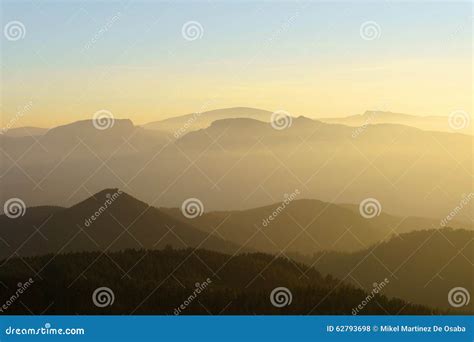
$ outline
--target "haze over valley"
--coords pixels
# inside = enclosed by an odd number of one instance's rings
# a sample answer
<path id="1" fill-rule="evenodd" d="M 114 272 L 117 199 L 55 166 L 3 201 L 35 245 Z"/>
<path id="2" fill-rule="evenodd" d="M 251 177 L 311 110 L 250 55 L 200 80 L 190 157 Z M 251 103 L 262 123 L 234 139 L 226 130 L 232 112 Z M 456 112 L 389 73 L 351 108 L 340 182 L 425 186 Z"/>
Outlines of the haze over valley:
<path id="1" fill-rule="evenodd" d="M 472 4 L 468 2 L 186 1 L 23 1 L 2 1 L 1 81 L 0 132 L 0 315 L 464 315 L 473 313 L 474 151 L 472 68 Z"/>

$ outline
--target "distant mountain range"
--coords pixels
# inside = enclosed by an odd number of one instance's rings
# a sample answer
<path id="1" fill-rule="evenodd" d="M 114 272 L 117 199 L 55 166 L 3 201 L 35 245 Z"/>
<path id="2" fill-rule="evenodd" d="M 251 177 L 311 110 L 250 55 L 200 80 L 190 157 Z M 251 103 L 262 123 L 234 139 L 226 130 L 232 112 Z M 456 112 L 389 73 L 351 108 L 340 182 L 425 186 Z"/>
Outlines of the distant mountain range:
<path id="1" fill-rule="evenodd" d="M 472 127 L 468 125 L 462 128 L 454 130 L 449 124 L 448 116 L 420 116 L 382 111 L 367 111 L 364 113 L 359 115 L 355 115 L 339 118 L 324 118 L 318 119 L 324 122 L 342 124 L 356 127 L 379 124 L 394 124 L 410 126 L 424 130 L 435 131 L 460 133 L 473 135 L 474 131 Z"/>
<path id="2" fill-rule="evenodd" d="M 5 159 L 6 164 L 10 160 L 9 157 L 15 160 L 23 155 L 25 162 L 38 162 L 33 157 L 40 155 L 42 164 L 70 157 L 71 160 L 77 158 L 81 159 L 98 157 L 107 158 L 114 152 L 121 155 L 136 154 L 138 150 L 153 150 L 167 142 L 166 135 L 161 135 L 155 131 L 146 130 L 133 124 L 131 120 L 114 120 L 113 125 L 105 130 L 100 130 L 96 128 L 91 120 L 85 120 L 49 129 L 41 136 L 9 136 L 8 132 L 0 137 L 1 148 L 9 155 Z M 126 138 L 127 144 L 123 143 Z"/>
<path id="3" fill-rule="evenodd" d="M 328 123 L 336 123 L 356 127 L 380 124 L 392 124 L 409 126 L 424 130 L 433 131 L 461 133 L 466 134 L 473 134 L 474 132 L 471 126 L 469 126 L 456 130 L 450 127 L 448 116 L 421 116 L 391 112 L 389 111 L 369 110 L 364 113 L 342 117 L 329 117 L 317 118 L 317 120 Z M 209 127 L 214 121 L 226 119 L 239 118 L 248 118 L 270 123 L 272 119 L 272 112 L 260 109 L 244 107 L 237 107 L 235 108 L 228 108 L 184 115 L 153 122 L 143 125 L 146 129 L 153 129 L 165 131 L 172 133 L 177 132 L 184 126 L 188 126 L 185 132 L 188 132 Z"/>
<path id="4" fill-rule="evenodd" d="M 348 252 L 362 250 L 371 245 L 382 240 L 387 240 L 394 235 L 439 226 L 439 222 L 432 219 L 413 217 L 402 218 L 383 213 L 369 220 L 361 216 L 360 212 L 346 205 L 340 205 L 322 202 L 317 200 L 294 200 L 286 205 L 281 203 L 277 203 L 263 207 L 240 211 L 225 211 L 209 212 L 192 219 L 186 219 L 182 214 L 180 209 L 159 209 L 181 220 L 224 239 L 260 251 L 271 253 L 276 253 L 280 252 L 310 254 L 323 250 Z M 454 221 L 451 227 L 463 227 L 463 223 Z"/>
<path id="5" fill-rule="evenodd" d="M 245 107 L 236 107 L 234 108 L 228 108 L 188 114 L 148 123 L 142 126 L 147 129 L 159 130 L 167 132 L 171 134 L 178 133 L 181 135 L 193 131 L 209 127 L 214 121 L 219 120 L 237 118 L 248 118 L 270 123 L 272 112 L 270 111 Z"/>
<path id="6" fill-rule="evenodd" d="M 264 122 L 268 122 L 272 121 L 272 111 L 248 107 L 233 107 L 192 113 L 146 123 L 141 127 L 152 130 L 157 130 L 172 135 L 177 132 L 181 135 L 193 131 L 209 127 L 214 121 L 227 119 L 240 118 L 249 118 Z M 376 110 L 368 110 L 362 114 L 351 115 L 343 117 L 327 117 L 317 118 L 317 120 L 328 123 L 336 123 L 356 127 L 380 124 L 393 124 L 409 126 L 424 130 L 446 132 L 469 134 L 473 135 L 473 130 L 470 126 L 457 130 L 452 129 L 449 124 L 448 116 L 422 116 Z M 49 129 L 36 127 L 20 127 L 6 130 L 4 134 L 12 137 L 45 135 Z"/>
<path id="7" fill-rule="evenodd" d="M 24 283 L 36 271 L 41 277 L 34 277 L 34 283 L 21 295 L 21 301 L 15 301 L 5 313 L 10 314 L 158 314 L 165 315 L 182 314 L 216 315 L 309 314 L 316 315 L 349 314 L 367 298 L 367 292 L 328 276 L 323 278 L 317 271 L 292 261 L 263 254 L 246 254 L 233 257 L 220 253 L 194 249 L 174 250 L 169 248 L 163 251 L 130 250 L 106 254 L 94 252 L 54 256 L 50 255 L 28 259 L 28 266 L 18 258 L 12 259 L 0 268 L 0 277 L 3 286 L 0 295 L 0 302 L 5 303 L 16 290 L 19 283 Z M 406 315 L 438 313 L 426 307 L 411 304 L 399 299 L 390 299 L 378 293 L 364 307 L 359 314 L 383 315 L 388 314 Z M 94 297 L 94 291 L 105 288 L 102 299 Z M 100 299 L 99 303 L 104 303 L 103 307 L 97 307 L 92 298 Z M 278 296 L 271 294 L 276 289 Z"/>
<path id="8" fill-rule="evenodd" d="M 19 127 L 17 128 L 11 128 L 4 131 L 0 129 L 0 134 L 1 134 L 12 137 L 21 137 L 36 136 L 45 135 L 48 130 L 47 128 L 31 127 Z"/>
<path id="9" fill-rule="evenodd" d="M 472 149 L 473 137 L 469 135 L 424 131 L 406 126 L 386 124 L 373 126 L 357 132 L 352 127 L 299 117 L 293 118 L 288 128 L 280 130 L 274 129 L 270 123 L 247 118 L 216 120 L 207 128 L 186 132 L 177 138 L 168 132 L 135 126 L 130 120 L 115 120 L 113 126 L 104 130 L 97 130 L 90 121 L 82 121 L 54 128 L 40 137 L 20 137 L 0 136 L 0 185 L 2 189 L 0 200 L 4 202 L 13 197 L 21 198 L 28 206 L 49 205 L 72 205 L 105 188 L 119 187 L 155 206 L 178 207 L 187 197 L 197 197 L 204 203 L 206 210 L 249 209 L 274 203 L 286 193 L 299 189 L 303 198 L 316 198 L 326 202 L 359 204 L 364 198 L 373 197 L 381 203 L 383 211 L 402 216 L 424 216 L 440 220 L 457 207 L 465 194 L 472 191 Z M 471 223 L 472 202 L 458 214 L 457 219 Z"/>

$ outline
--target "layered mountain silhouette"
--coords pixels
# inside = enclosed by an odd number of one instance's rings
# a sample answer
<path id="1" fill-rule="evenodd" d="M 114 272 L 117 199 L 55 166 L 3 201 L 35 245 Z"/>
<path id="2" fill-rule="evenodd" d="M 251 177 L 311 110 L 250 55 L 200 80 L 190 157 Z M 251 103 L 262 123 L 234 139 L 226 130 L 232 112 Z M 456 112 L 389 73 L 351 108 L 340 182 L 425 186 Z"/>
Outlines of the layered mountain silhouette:
<path id="1" fill-rule="evenodd" d="M 95 126 L 93 120 L 84 120 L 50 129 L 40 136 L 29 135 L 19 136 L 10 136 L 7 131 L 6 135 L 0 136 L 0 141 L 2 148 L 8 154 L 7 163 L 10 157 L 15 160 L 21 156 L 26 162 L 39 163 L 35 156 L 41 156 L 43 162 L 54 162 L 65 158 L 69 160 L 89 158 L 94 156 L 104 158 L 109 157 L 113 154 L 120 155 L 141 152 L 145 149 L 152 150 L 162 145 L 167 141 L 166 136 L 157 131 L 149 131 L 134 125 L 131 120 L 114 120 L 104 124 L 104 129 L 98 129 L 99 125 Z M 123 144 L 126 138 L 127 144 Z"/>
<path id="2" fill-rule="evenodd" d="M 81 291 L 87 291 L 94 283 L 91 279 L 121 287 L 130 286 L 139 296 L 166 278 L 168 268 L 178 265 L 176 259 L 200 251 L 211 259 L 204 261 L 205 269 L 220 281 L 220 272 L 230 263 L 226 279 L 217 293 L 218 300 L 209 305 L 215 310 L 220 310 L 233 299 L 241 303 L 229 306 L 229 313 L 248 313 L 255 309 L 259 313 L 281 313 L 273 308 L 265 306 L 259 296 L 277 283 L 290 286 L 305 299 L 284 313 L 301 313 L 314 309 L 303 303 L 309 298 L 313 304 L 328 300 L 327 306 L 310 313 L 347 313 L 365 292 L 344 285 L 348 283 L 370 292 L 373 285 L 387 279 L 391 280 L 382 294 L 431 307 L 448 308 L 446 296 L 451 288 L 459 286 L 472 290 L 472 245 L 474 231 L 448 228 L 402 232 L 420 229 L 422 225 L 429 225 L 433 220 L 422 218 L 400 218 L 382 213 L 372 221 L 362 217 L 349 205 L 336 205 L 314 200 L 296 200 L 287 202 L 282 209 L 281 203 L 243 211 L 209 212 L 191 219 L 184 216 L 180 209 L 152 207 L 115 188 L 104 190 L 69 208 L 47 206 L 27 208 L 23 216 L 16 218 L 0 216 L 1 235 L 0 274 L 6 275 L 2 279 L 13 284 L 29 274 L 40 278 L 42 284 L 37 291 L 56 286 L 70 288 L 67 282 L 82 283 Z M 53 313 L 91 312 L 95 309 L 69 300 L 68 289 L 62 292 Z M 129 283 L 119 283 L 117 277 L 123 277 L 127 270 L 144 257 L 146 268 L 157 266 L 161 271 L 153 271 Z M 428 309 L 410 306 L 400 301 L 378 298 L 386 312 L 429 313 Z M 183 266 L 184 284 L 197 282 L 204 274 L 197 272 L 195 266 Z M 180 298 L 185 294 L 170 287 L 165 292 L 167 297 Z M 116 266 L 118 274 L 102 271 L 110 261 Z M 133 310 L 128 298 L 116 313 Z M 324 273 L 328 277 L 324 278 L 312 269 L 292 261 L 297 260 Z M 89 262 L 99 258 L 96 272 L 89 269 Z M 276 258 L 283 269 L 278 271 L 270 267 Z M 365 313 L 379 313 L 380 306 L 371 306 Z M 149 306 L 144 306 L 142 313 L 157 313 Z M 32 302 L 40 308 L 44 303 L 32 298 Z M 247 254 L 254 251 L 265 252 L 273 255 Z M 202 313 L 196 307 L 188 313 Z M 228 255 L 214 254 L 209 251 L 223 252 Z M 342 292 L 332 291 L 342 285 Z M 315 275 L 314 279 L 307 276 L 308 272 Z M 84 268 L 91 274 L 83 275 Z M 254 283 L 259 284 L 256 288 L 249 286 Z M 167 306 L 176 305 L 172 300 Z M 287 258 L 284 264 L 280 256 Z M 471 311 L 471 307 L 461 309 Z"/>
<path id="3" fill-rule="evenodd" d="M 337 123 L 355 127 L 378 124 L 394 124 L 410 126 L 424 130 L 447 132 L 453 132 L 473 135 L 472 127 L 468 125 L 455 130 L 450 126 L 448 117 L 440 116 L 420 116 L 376 110 L 371 110 L 359 115 L 355 115 L 339 118 L 323 118 L 319 120 L 330 123 Z"/>
<path id="4" fill-rule="evenodd" d="M 39 255 L 49 253 L 103 250 L 114 251 L 130 248 L 162 248 L 168 244 L 176 249 L 200 245 L 204 248 L 231 253 L 240 250 L 256 250 L 269 253 L 298 253 L 310 255 L 318 251 L 338 251 L 349 252 L 361 250 L 374 243 L 408 231 L 423 229 L 436 225 L 436 220 L 412 217 L 404 218 L 383 214 L 370 220 L 361 216 L 359 212 L 347 205 L 337 205 L 314 200 L 295 200 L 284 206 L 280 203 L 243 211 L 222 211 L 205 213 L 194 218 L 186 218 L 179 208 L 155 208 L 117 189 L 106 189 L 69 208 L 45 206 L 27 208 L 24 216 L 13 219 L 5 215 L 0 216 L 2 231 L 0 237 L 4 247 L 0 252 L 0 258 Z M 459 228 L 464 223 L 453 221 Z"/>
<path id="5" fill-rule="evenodd" d="M 449 308 L 453 311 L 472 311 L 474 307 L 472 301 L 461 307 L 454 309 L 448 301 L 448 292 L 455 287 L 462 287 L 466 289 L 472 294 L 474 290 L 473 275 L 474 256 L 472 252 L 474 241 L 474 232 L 461 229 L 446 228 L 441 230 L 426 230 L 410 232 L 393 237 L 389 240 L 375 244 L 366 249 L 352 253 L 325 252 L 317 253 L 311 258 L 302 258 L 294 257 L 313 266 L 324 274 L 330 274 L 369 290 L 374 282 L 379 282 L 388 276 L 390 283 L 384 289 L 384 294 L 402 298 L 408 301 L 443 308 Z"/>
<path id="6" fill-rule="evenodd" d="M 53 207 L 39 207 L 27 208 L 24 216 L 13 219 L 4 215 L 0 216 L 1 240 L 0 259 L 4 259 L 19 256 L 23 257 L 53 253 L 61 253 L 91 251 L 113 252 L 130 248 L 161 249 L 168 245 L 175 248 L 197 247 L 233 253 L 239 250 L 238 246 L 202 231 L 136 199 L 116 189 L 106 189 L 79 203 L 69 208 Z"/>
<path id="7" fill-rule="evenodd" d="M 207 213 L 192 219 L 186 219 L 179 209 L 173 209 L 159 208 L 178 219 L 194 225 L 204 231 L 209 232 L 240 245 L 244 245 L 256 250 L 271 253 L 277 253 L 281 251 L 288 253 L 300 253 L 309 255 L 317 251 L 325 250 L 349 252 L 364 249 L 373 244 L 382 240 L 387 240 L 393 235 L 439 225 L 438 221 L 425 218 L 410 217 L 406 218 L 397 217 L 383 213 L 372 219 L 367 219 L 361 216 L 360 212 L 346 205 L 338 205 L 315 200 L 295 200 L 287 204 L 277 203 L 263 207 L 240 211 L 220 211 Z M 462 222 L 457 224 L 462 227 Z"/>
<path id="8" fill-rule="evenodd" d="M 218 182 L 220 188 L 227 184 L 226 192 L 235 196 L 218 199 L 220 204 L 231 208 L 237 194 L 241 204 L 233 204 L 238 208 L 247 207 L 249 202 L 255 207 L 256 197 L 272 198 L 299 188 L 305 198 L 317 198 L 329 202 L 348 202 L 357 203 L 367 197 L 376 197 L 388 212 L 405 216 L 433 216 L 433 212 L 446 215 L 458 204 L 463 194 L 471 189 L 470 171 L 472 155 L 471 146 L 474 138 L 466 135 L 429 132 L 401 125 L 375 125 L 363 133 L 354 137 L 354 129 L 347 126 L 328 124 L 300 117 L 293 120 L 291 126 L 283 130 L 276 130 L 269 124 L 250 119 L 233 119 L 216 121 L 209 128 L 187 134 L 176 143 L 180 149 L 191 155 L 203 156 L 195 163 L 212 181 Z"/>
<path id="9" fill-rule="evenodd" d="M 270 111 L 253 108 L 243 107 L 236 107 L 234 108 L 229 108 L 193 113 L 152 122 L 143 125 L 144 128 L 148 129 L 164 131 L 174 135 L 176 133 L 180 135 L 200 129 L 209 127 L 214 121 L 219 120 L 237 118 L 249 118 L 265 122 L 270 122 L 272 113 Z"/>
<path id="10" fill-rule="evenodd" d="M 0 135 L 10 136 L 11 137 L 23 137 L 38 136 L 43 135 L 49 130 L 46 128 L 34 127 L 26 126 L 28 127 L 9 128 L 11 129 L 0 130 Z"/>
<path id="11" fill-rule="evenodd" d="M 387 124 L 373 125 L 360 132 L 351 127 L 298 117 L 292 119 L 291 126 L 281 130 L 274 129 L 270 123 L 247 118 L 225 119 L 212 122 L 209 127 L 188 132 L 177 139 L 164 130 L 152 130 L 135 126 L 128 120 L 116 120 L 111 128 L 97 130 L 89 120 L 51 129 L 41 137 L 18 137 L 0 136 L 2 202 L 14 197 L 21 198 L 28 206 L 49 205 L 73 205 L 105 187 L 120 187 L 129 193 L 157 206 L 178 207 L 185 198 L 197 197 L 204 203 L 206 210 L 223 210 L 248 209 L 275 203 L 284 194 L 300 189 L 302 198 L 315 198 L 332 203 L 357 203 L 370 196 L 380 201 L 383 211 L 403 216 L 423 216 L 441 220 L 453 210 L 472 186 L 472 136 L 458 134 L 424 131 L 407 126 Z M 459 220 L 471 223 L 472 202 L 456 216 Z"/>
<path id="12" fill-rule="evenodd" d="M 323 277 L 315 270 L 289 260 L 264 254 L 249 254 L 234 256 L 203 250 L 184 249 L 179 251 L 168 248 L 163 251 L 129 250 L 105 255 L 95 252 L 80 253 L 55 256 L 49 255 L 28 259 L 28 266 L 18 258 L 9 260 L 0 270 L 3 287 L 0 296 L 0 302 L 6 301 L 16 289 L 19 282 L 24 282 L 37 272 L 39 277 L 34 277 L 34 283 L 22 294 L 21 301 L 15 301 L 6 314 L 150 314 L 181 315 L 198 314 L 202 315 L 215 314 L 225 315 L 232 314 L 281 314 L 351 314 L 353 309 L 365 300 L 368 294 L 362 290 L 337 280 L 329 276 Z M 369 300 L 360 314 L 411 314 L 431 314 L 437 311 L 421 306 L 410 304 L 398 299 L 391 299 L 379 294 Z M 97 307 L 92 300 L 95 290 L 108 287 L 108 296 L 101 299 L 100 303 L 107 299 L 104 307 Z M 271 298 L 273 289 L 286 287 L 287 296 L 273 300 L 282 305 L 280 309 L 273 305 Z"/>
<path id="13" fill-rule="evenodd" d="M 351 115 L 343 117 L 328 117 L 318 118 L 318 120 L 328 123 L 335 123 L 355 127 L 379 124 L 390 124 L 403 125 L 429 131 L 450 132 L 469 134 L 473 134 L 472 128 L 468 126 L 457 130 L 450 127 L 448 116 L 425 116 L 397 113 L 388 111 L 374 110 L 368 110 L 361 114 Z M 234 107 L 228 108 L 198 112 L 147 123 L 143 127 L 149 129 L 154 129 L 164 131 L 171 133 L 179 132 L 184 125 L 188 128 L 184 132 L 196 131 L 196 130 L 209 127 L 214 121 L 226 119 L 241 118 L 248 118 L 270 123 L 272 119 L 272 111 L 246 107 Z"/>

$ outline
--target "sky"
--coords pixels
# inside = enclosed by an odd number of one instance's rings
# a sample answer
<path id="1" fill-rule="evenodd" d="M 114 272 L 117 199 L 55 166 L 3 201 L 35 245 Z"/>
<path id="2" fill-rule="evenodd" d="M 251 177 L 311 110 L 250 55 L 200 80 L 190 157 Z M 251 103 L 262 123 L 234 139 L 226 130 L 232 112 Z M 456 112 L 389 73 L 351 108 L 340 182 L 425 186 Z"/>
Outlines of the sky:
<path id="1" fill-rule="evenodd" d="M 219 1 L 1 1 L 1 125 L 50 127 L 92 117 L 98 110 L 108 110 L 117 118 L 131 118 L 135 125 L 199 111 L 238 106 L 255 107 L 273 111 L 284 110 L 296 116 L 321 117 L 341 117 L 375 109 L 421 115 L 448 115 L 457 109 L 472 114 L 473 11 L 471 2 L 393 2 L 389 1 L 371 2 Z M 20 39 L 6 29 L 12 21 L 21 22 Z"/>

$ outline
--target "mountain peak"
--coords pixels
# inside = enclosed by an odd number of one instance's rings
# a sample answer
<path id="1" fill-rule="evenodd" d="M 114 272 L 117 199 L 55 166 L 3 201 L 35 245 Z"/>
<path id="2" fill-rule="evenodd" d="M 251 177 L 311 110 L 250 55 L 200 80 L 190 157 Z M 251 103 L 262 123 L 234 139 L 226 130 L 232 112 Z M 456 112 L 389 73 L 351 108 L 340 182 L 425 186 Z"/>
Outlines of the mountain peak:
<path id="1" fill-rule="evenodd" d="M 211 127 L 219 127 L 226 126 L 230 124 L 234 125 L 235 126 L 246 126 L 254 124 L 266 124 L 261 121 L 256 119 L 250 118 L 225 118 L 227 119 L 222 119 L 216 120 L 211 123 Z"/>
<path id="2" fill-rule="evenodd" d="M 382 118 L 386 120 L 393 119 L 399 119 L 397 120 L 405 119 L 414 118 L 415 116 L 407 114 L 398 113 L 390 112 L 392 111 L 372 110 L 366 110 L 362 116 L 365 117 L 371 117 L 376 116 L 380 118 Z"/>
<path id="3" fill-rule="evenodd" d="M 243 111 L 262 112 L 266 112 L 271 113 L 266 110 L 261 109 L 257 108 L 241 106 L 236 106 L 238 107 L 230 107 L 219 109 L 209 111 L 206 113 L 216 113 L 222 111 Z"/>
<path id="4" fill-rule="evenodd" d="M 118 195 L 125 194 L 128 196 L 129 195 L 116 188 L 106 188 L 92 195 L 91 197 L 97 199 L 108 199 L 115 196 L 115 194 L 120 194 Z"/>
<path id="5" fill-rule="evenodd" d="M 391 114 L 393 113 L 389 111 L 373 110 L 367 110 L 361 115 L 365 116 L 378 115 Z"/>
<path id="6" fill-rule="evenodd" d="M 70 209 L 79 210 L 97 210 L 101 207 L 107 207 L 105 208 L 113 207 L 117 208 L 118 207 L 122 210 L 138 210 L 138 212 L 145 209 L 149 206 L 147 203 L 141 201 L 117 188 L 107 188 L 98 192 L 78 203 L 72 206 Z"/>
<path id="7" fill-rule="evenodd" d="M 133 123 L 130 119 L 114 119 L 109 122 L 107 127 L 101 126 L 101 124 L 95 125 L 94 120 L 82 120 L 74 122 L 68 124 L 55 127 L 49 130 L 46 134 L 48 136 L 59 136 L 66 135 L 68 136 L 73 135 L 75 136 L 80 135 L 100 132 L 101 130 L 107 132 L 111 131 L 115 132 L 119 132 L 130 131 L 135 127 Z"/>
<path id="8" fill-rule="evenodd" d="M 300 123 L 304 123 L 315 122 L 319 120 L 315 120 L 302 115 L 299 116 L 294 119 L 294 120 Z"/>

